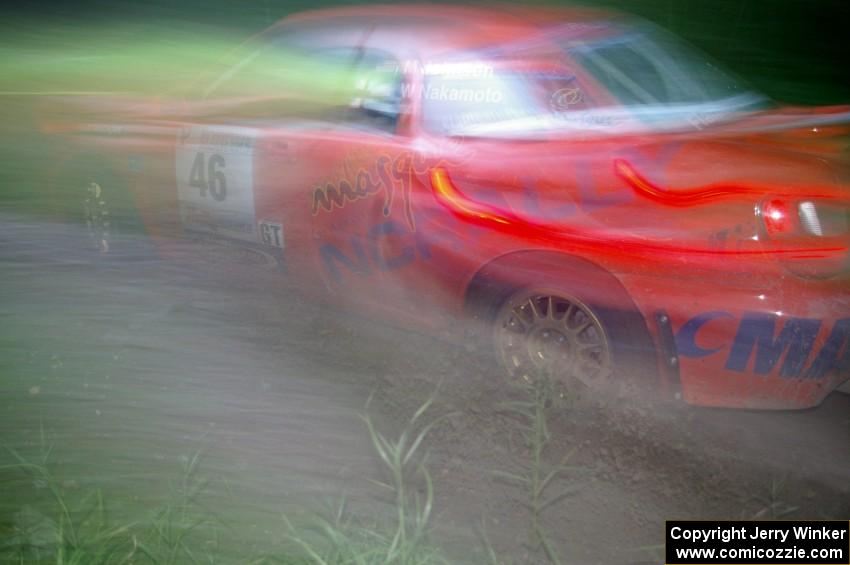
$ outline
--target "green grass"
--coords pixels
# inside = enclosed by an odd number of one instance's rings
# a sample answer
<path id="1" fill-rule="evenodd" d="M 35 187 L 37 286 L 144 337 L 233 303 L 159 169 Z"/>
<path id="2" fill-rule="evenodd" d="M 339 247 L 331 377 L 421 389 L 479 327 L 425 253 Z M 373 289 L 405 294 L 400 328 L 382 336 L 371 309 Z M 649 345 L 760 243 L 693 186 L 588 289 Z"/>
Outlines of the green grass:
<path id="1" fill-rule="evenodd" d="M 214 563 L 222 561 L 222 539 L 231 533 L 226 518 L 207 508 L 202 501 L 209 481 L 198 472 L 202 458 L 200 450 L 186 460 L 165 504 L 131 521 L 116 520 L 111 517 L 101 489 L 93 488 L 83 495 L 75 494 L 53 470 L 52 446 L 47 446 L 42 432 L 40 454 L 35 458 L 27 458 L 8 446 L 4 449 L 11 462 L 0 465 L 0 476 L 8 488 L 17 488 L 19 510 L 0 527 L 0 561 L 14 563 L 45 563 L 91 565 L 138 563 L 169 565 L 181 563 Z M 393 519 L 387 521 L 374 519 L 349 512 L 344 499 L 328 517 L 316 515 L 297 524 L 284 514 L 282 525 L 291 544 L 291 552 L 245 556 L 239 562 L 264 563 L 366 564 L 433 565 L 449 563 L 429 538 L 434 497 L 433 482 L 427 468 L 426 437 L 438 420 L 423 422 L 425 414 L 436 398 L 436 390 L 410 419 L 397 438 L 390 438 L 377 429 L 370 414 L 361 416 L 369 431 L 376 454 L 384 466 L 386 477 L 372 482 L 393 494 Z"/>
<path id="2" fill-rule="evenodd" d="M 423 446 L 426 437 L 440 419 L 433 419 L 424 424 L 423 419 L 436 398 L 437 390 L 419 407 L 396 438 L 391 438 L 377 429 L 368 410 L 362 417 L 368 429 L 375 452 L 383 465 L 385 478 L 371 481 L 391 494 L 394 504 L 393 518 L 388 521 L 375 520 L 349 512 L 344 499 L 328 518 L 317 517 L 309 526 L 297 527 L 284 515 L 290 538 L 315 565 L 341 565 L 345 564 L 368 565 L 390 564 L 399 565 L 437 565 L 449 562 L 431 541 L 429 535 L 434 498 L 434 485 L 427 467 L 427 449 Z"/>
<path id="3" fill-rule="evenodd" d="M 118 523 L 111 519 L 101 489 L 95 488 L 80 496 L 73 496 L 51 469 L 50 454 L 53 448 L 44 449 L 38 461 L 29 460 L 7 446 L 6 450 L 13 462 L 0 466 L 0 473 L 17 472 L 39 489 L 47 489 L 47 500 L 24 505 L 0 534 L 0 559 L 12 563 L 55 563 L 59 565 L 92 565 L 130 563 L 148 563 L 167 565 L 189 562 L 215 562 L 215 549 L 207 542 L 212 536 L 214 540 L 221 526 L 214 514 L 198 503 L 207 483 L 198 473 L 200 450 L 186 462 L 179 479 L 172 486 L 171 496 L 166 504 L 149 515 L 130 522 Z"/>
<path id="4" fill-rule="evenodd" d="M 21 509 L 0 525 L 0 561 L 15 563 L 38 563 L 107 565 L 129 563 L 148 563 L 159 565 L 231 562 L 233 552 L 225 553 L 225 545 L 232 545 L 234 532 L 224 511 L 209 508 L 203 503 L 209 481 L 200 472 L 201 450 L 186 458 L 164 504 L 148 512 L 135 511 L 132 519 L 112 517 L 101 488 L 89 488 L 84 494 L 70 487 L 53 471 L 52 446 L 47 445 L 42 430 L 40 454 L 31 459 L 6 446 L 9 463 L 0 464 L 0 478 L 8 487 L 21 489 L 14 504 Z M 311 509 L 305 519 L 284 512 L 279 526 L 288 541 L 282 550 L 240 556 L 239 562 L 330 565 L 444 565 L 451 562 L 433 538 L 432 523 L 435 485 L 428 467 L 427 437 L 442 418 L 428 418 L 438 394 L 436 389 L 418 408 L 395 437 L 380 431 L 369 411 L 371 397 L 362 416 L 377 459 L 381 464 L 382 476 L 367 480 L 387 493 L 391 501 L 389 512 L 351 510 L 345 497 L 323 514 Z M 555 491 L 556 482 L 571 468 L 566 465 L 572 451 L 554 465 L 548 462 L 547 448 L 553 439 L 548 423 L 553 410 L 564 409 L 547 378 L 520 385 L 521 399 L 500 404 L 499 408 L 513 415 L 514 423 L 524 439 L 524 463 L 518 471 L 493 471 L 493 475 L 517 487 L 528 511 L 530 541 L 542 560 L 556 565 L 563 562 L 559 553 L 545 526 L 545 510 L 560 501 L 576 487 Z M 482 529 L 484 553 L 493 565 L 509 562 L 499 558 Z"/>
<path id="5" fill-rule="evenodd" d="M 557 565 L 562 564 L 562 559 L 545 526 L 545 510 L 562 500 L 574 490 L 575 485 L 553 493 L 556 481 L 572 468 L 566 464 L 575 450 L 569 450 L 556 465 L 548 462 L 547 449 L 553 438 L 548 423 L 554 410 L 564 409 L 565 400 L 557 393 L 551 378 L 541 377 L 532 381 L 519 381 L 518 386 L 524 399 L 501 403 L 500 408 L 518 417 L 515 424 L 522 434 L 526 451 L 525 464 L 522 469 L 512 472 L 498 470 L 493 472 L 496 477 L 516 486 L 521 490 L 529 517 L 531 544 L 539 548 L 548 562 Z M 489 550 L 492 565 L 500 564 L 494 552 Z"/>

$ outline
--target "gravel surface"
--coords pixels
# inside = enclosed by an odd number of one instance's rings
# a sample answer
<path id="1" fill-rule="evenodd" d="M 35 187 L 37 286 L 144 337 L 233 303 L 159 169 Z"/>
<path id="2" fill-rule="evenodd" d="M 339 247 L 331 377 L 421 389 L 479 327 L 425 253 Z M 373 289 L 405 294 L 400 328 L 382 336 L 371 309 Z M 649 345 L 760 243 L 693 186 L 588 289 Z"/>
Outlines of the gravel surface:
<path id="1" fill-rule="evenodd" d="M 446 415 L 428 438 L 428 466 L 435 482 L 434 540 L 457 561 L 481 562 L 481 530 L 507 562 L 539 563 L 543 555 L 529 542 L 528 515 L 521 489 L 497 479 L 493 471 L 522 472 L 529 462 L 517 420 L 499 407 L 520 394 L 478 356 L 455 343 L 306 303 L 281 274 L 242 268 L 221 269 L 202 260 L 211 249 L 186 245 L 184 259 L 161 261 L 152 255 L 96 262 L 70 248 L 78 228 L 16 215 L 0 215 L 0 392 L 0 443 L 36 460 L 50 446 L 49 462 L 69 494 L 102 488 L 118 517 L 137 518 L 167 498 L 186 463 L 200 451 L 199 474 L 209 479 L 203 503 L 229 523 L 227 548 L 218 553 L 224 562 L 237 562 L 245 555 L 279 550 L 286 541 L 281 513 L 294 517 L 322 510 L 323 503 L 348 496 L 354 509 L 373 517 L 392 506 L 370 480 L 384 478 L 361 417 L 368 397 L 375 393 L 369 410 L 381 430 L 394 434 L 439 385 L 433 416 Z M 832 395 L 819 409 L 779 413 L 710 410 L 674 405 L 568 403 L 554 411 L 549 421 L 553 439 L 544 455 L 554 465 L 570 452 L 569 469 L 552 484 L 552 494 L 567 493 L 543 514 L 549 534 L 566 560 L 577 563 L 656 563 L 665 519 L 762 517 L 847 518 L 850 508 L 850 396 Z M 38 500 L 38 490 L 7 473 L 0 475 L 0 525 L 16 522 Z"/>

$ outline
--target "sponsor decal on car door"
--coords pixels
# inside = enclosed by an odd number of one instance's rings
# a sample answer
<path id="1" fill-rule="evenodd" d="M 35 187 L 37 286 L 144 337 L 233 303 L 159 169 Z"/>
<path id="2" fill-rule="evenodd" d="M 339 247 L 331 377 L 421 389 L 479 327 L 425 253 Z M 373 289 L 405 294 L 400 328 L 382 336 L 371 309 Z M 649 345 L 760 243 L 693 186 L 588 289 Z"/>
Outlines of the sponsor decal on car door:
<path id="1" fill-rule="evenodd" d="M 186 230 L 232 239 L 254 242 L 258 239 L 253 190 L 253 160 L 257 130 L 239 127 L 217 126 L 186 128 L 180 132 L 176 152 L 176 176 L 181 220 Z"/>

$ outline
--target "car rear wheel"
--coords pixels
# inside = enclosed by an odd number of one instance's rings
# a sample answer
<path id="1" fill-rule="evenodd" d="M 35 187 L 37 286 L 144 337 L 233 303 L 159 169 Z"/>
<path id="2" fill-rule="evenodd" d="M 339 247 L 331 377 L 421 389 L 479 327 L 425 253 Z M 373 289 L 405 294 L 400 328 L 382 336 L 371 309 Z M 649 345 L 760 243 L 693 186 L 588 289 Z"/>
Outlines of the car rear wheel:
<path id="1" fill-rule="evenodd" d="M 513 292 L 497 311 L 494 327 L 496 349 L 502 364 L 511 376 L 529 381 L 545 374 L 562 384 L 573 388 L 577 383 L 596 391 L 608 391 L 612 389 L 614 355 L 611 338 L 599 313 L 575 295 L 556 288 L 533 287 Z"/>
<path id="2" fill-rule="evenodd" d="M 485 322 L 485 333 L 472 329 L 472 334 L 487 339 L 494 359 L 509 376 L 528 381 L 545 376 L 563 392 L 591 398 L 631 396 L 634 392 L 649 399 L 658 397 L 660 381 L 654 344 L 643 316 L 619 279 L 603 268 L 583 258 L 547 251 L 521 251 L 507 254 L 481 268 L 468 284 L 465 301 L 470 320 Z"/>
<path id="3" fill-rule="evenodd" d="M 583 272 L 586 277 L 572 284 L 561 278 L 555 278 L 505 291 L 493 311 L 492 320 L 493 342 L 497 359 L 510 377 L 531 382 L 543 377 L 550 379 L 561 393 L 608 400 L 654 392 L 653 352 L 642 316 L 636 310 L 623 306 L 626 301 L 613 299 L 615 289 L 602 278 Z M 579 291 L 587 285 L 587 293 Z"/>

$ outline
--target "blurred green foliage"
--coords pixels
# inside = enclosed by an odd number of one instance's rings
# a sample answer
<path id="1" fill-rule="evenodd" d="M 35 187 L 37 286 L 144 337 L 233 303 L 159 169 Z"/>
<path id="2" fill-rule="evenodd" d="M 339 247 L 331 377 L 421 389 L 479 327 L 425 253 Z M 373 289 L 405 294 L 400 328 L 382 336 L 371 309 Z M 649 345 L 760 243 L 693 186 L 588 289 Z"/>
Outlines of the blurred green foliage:
<path id="1" fill-rule="evenodd" d="M 34 89 L 124 90 L 168 86 L 246 38 L 291 13 L 326 6 L 363 3 L 333 1 L 320 4 L 298 0 L 188 0 L 179 3 L 163 0 L 141 3 L 100 0 L 69 2 L 50 0 L 31 6 L 24 5 L 6 13 L 0 41 L 0 89 L 16 91 Z M 710 53 L 759 89 L 783 101 L 807 104 L 846 103 L 850 98 L 850 82 L 846 78 L 843 42 L 844 27 L 850 20 L 850 3 L 836 0 L 592 0 L 584 4 L 627 11 L 660 24 Z M 555 0 L 547 0 L 547 4 L 566 4 Z"/>
<path id="2" fill-rule="evenodd" d="M 187 83 L 187 78 L 243 40 L 289 14 L 306 9 L 359 2 L 328 2 L 318 6 L 313 2 L 286 0 L 191 0 L 177 3 L 164 0 L 139 3 L 92 0 L 72 3 L 49 0 L 34 7 L 23 7 L 7 12 L 0 36 L 0 91 L 89 90 L 151 91 Z M 787 102 L 809 104 L 840 103 L 850 101 L 850 84 L 844 71 L 843 28 L 850 19 L 850 3 L 831 0 L 596 0 L 584 3 L 627 11 L 662 25 L 710 53 L 767 94 Z"/>
<path id="3" fill-rule="evenodd" d="M 227 34 L 186 33 L 173 27 L 159 29 L 151 24 L 116 24 L 104 31 L 102 23 L 81 22 L 79 27 L 51 34 L 50 40 L 27 36 L 4 48 L 7 55 L 0 60 L 0 90 L 8 94 L 93 93 L 125 93 L 159 95 L 176 95 L 188 90 L 193 94 L 203 95 L 205 91 L 195 88 L 199 81 L 235 96 L 258 96 L 308 94 L 313 99 L 325 93 L 332 95 L 342 86 L 350 86 L 354 79 L 345 75 L 348 69 L 331 61 L 321 61 L 321 68 L 316 68 L 318 60 L 278 49 L 257 51 L 247 47 L 238 48 L 245 36 L 231 29 Z M 221 76 L 242 61 L 235 76 Z"/>

